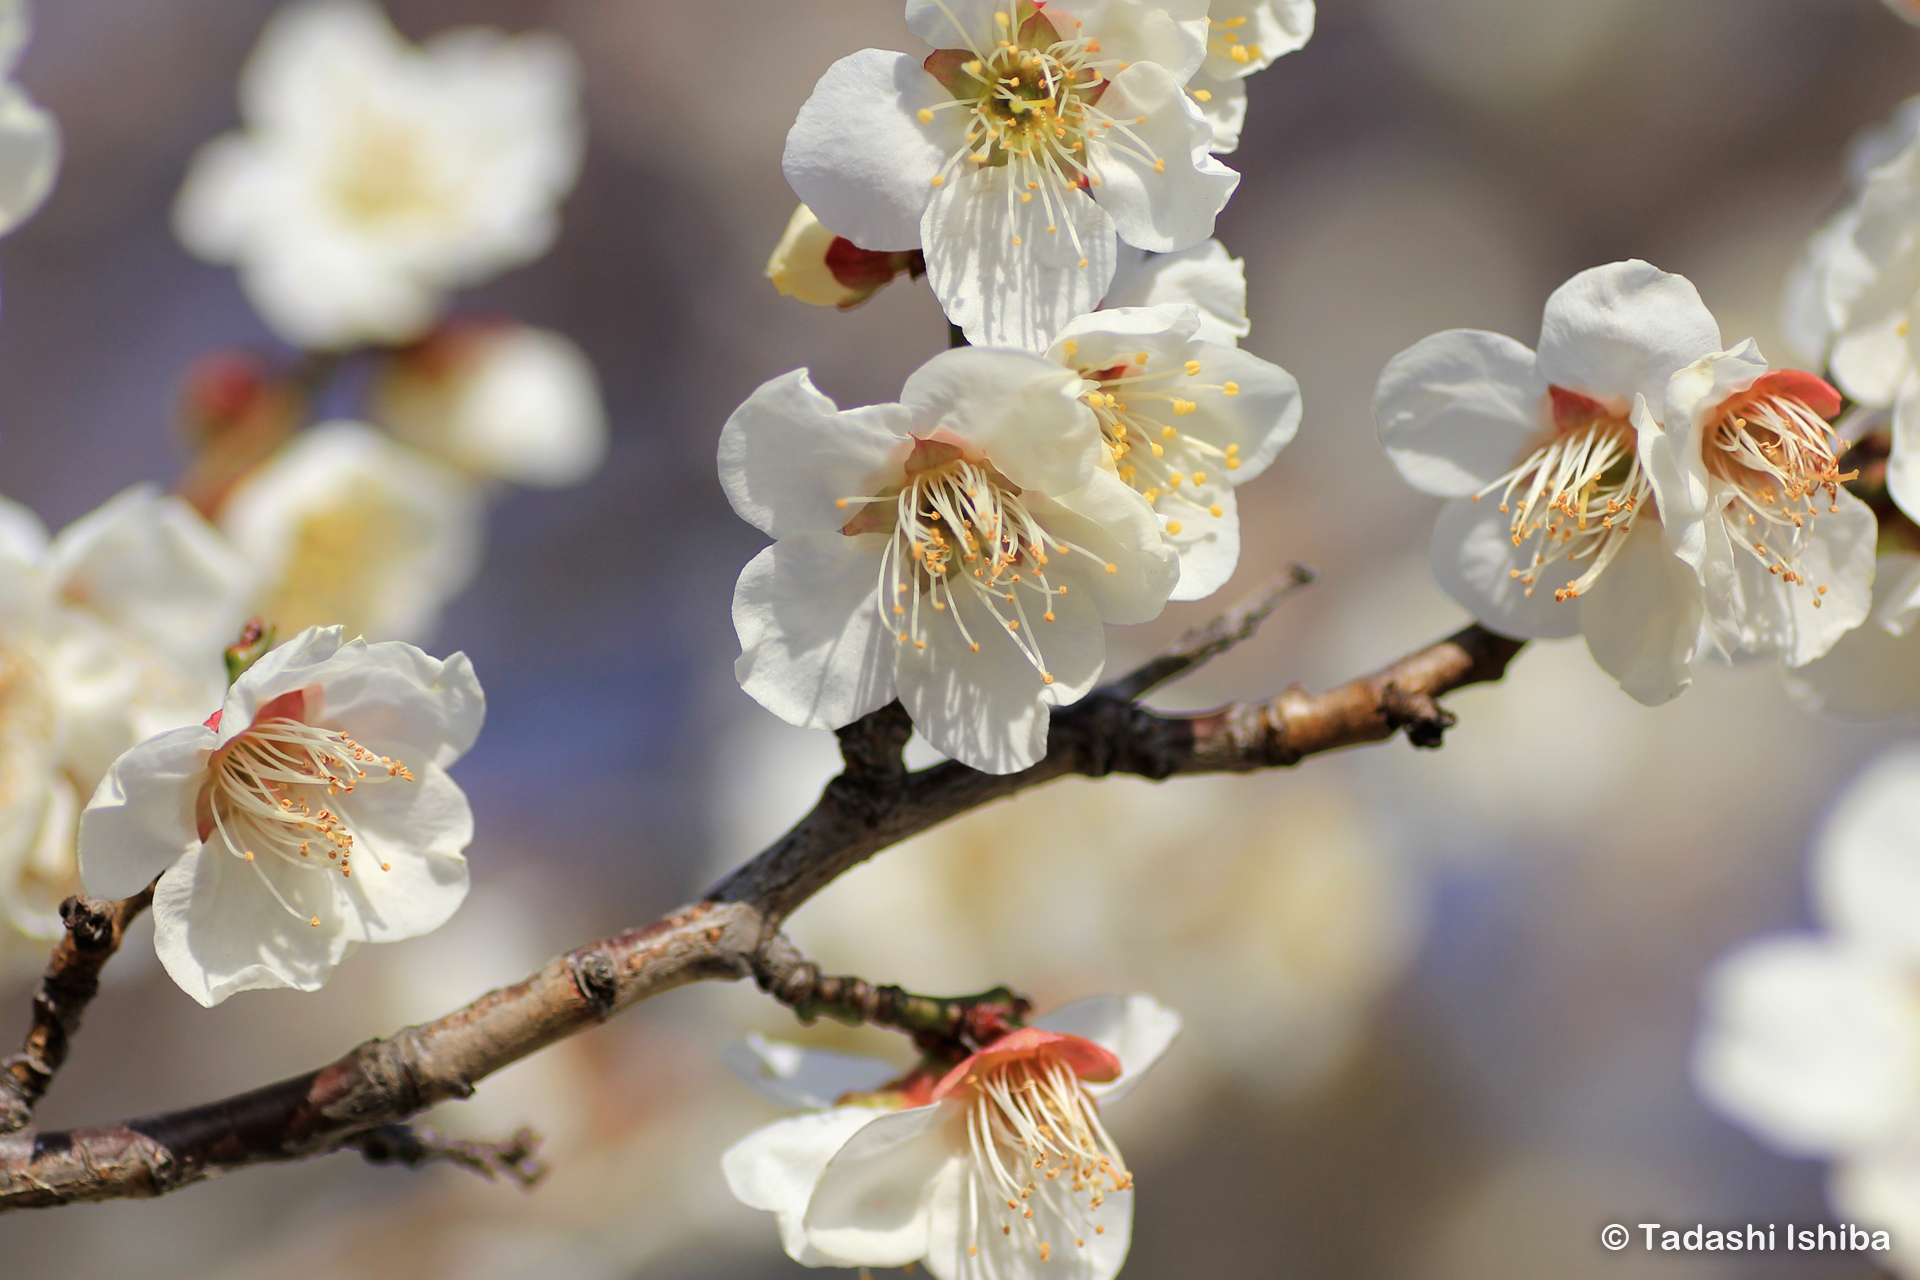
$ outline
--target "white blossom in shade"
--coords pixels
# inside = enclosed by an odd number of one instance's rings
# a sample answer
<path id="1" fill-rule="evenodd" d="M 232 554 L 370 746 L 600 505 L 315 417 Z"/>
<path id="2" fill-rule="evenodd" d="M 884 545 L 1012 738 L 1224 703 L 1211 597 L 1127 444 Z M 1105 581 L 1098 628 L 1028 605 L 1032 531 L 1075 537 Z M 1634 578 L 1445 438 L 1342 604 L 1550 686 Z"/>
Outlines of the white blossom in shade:
<path id="1" fill-rule="evenodd" d="M 1146 995 L 1081 1000 L 997 1040 L 939 1077 L 917 1071 L 875 1093 L 856 1093 L 833 1108 L 777 1122 L 741 1141 L 722 1160 L 729 1186 L 744 1203 L 776 1213 L 788 1254 L 806 1266 L 899 1266 L 922 1261 L 937 1280 L 1063 1274 L 1081 1280 L 1108 1280 L 1120 1270 L 1130 1243 L 1133 1179 L 1100 1118 L 1101 1107 L 1128 1093 L 1179 1032 L 1179 1017 Z"/>
<path id="2" fill-rule="evenodd" d="M 1044 756 L 1050 707 L 1073 702 L 1092 689 L 1104 664 L 1104 623 L 1145 621 L 1159 614 L 1178 577 L 1178 563 L 1150 506 L 1111 470 L 1097 417 L 1080 398 L 1089 390 L 1078 374 L 1030 353 L 966 347 L 937 355 L 907 380 L 901 402 L 840 411 L 800 369 L 756 389 L 724 426 L 719 449 L 720 479 L 737 514 L 777 540 L 744 568 L 734 592 L 733 619 L 743 648 L 735 672 L 744 690 L 784 720 L 807 727 L 838 728 L 898 697 L 923 736 L 941 752 L 990 773 L 1017 772 Z"/>
<path id="3" fill-rule="evenodd" d="M 578 484 L 599 467 L 607 447 L 607 422 L 597 374 L 589 358 L 571 339 L 552 331 L 514 324 L 446 325 L 421 342 L 394 354 L 374 392 L 372 412 L 375 422 L 404 442 L 473 475 L 547 488 Z"/>
<path id="4" fill-rule="evenodd" d="M 1250 331 L 1244 260 L 1233 258 L 1218 240 L 1208 240 L 1190 249 L 1156 255 L 1124 245 L 1120 248 L 1114 279 L 1101 306 L 1107 308 L 1177 304 L 1194 306 L 1201 313 L 1196 338 L 1232 347 Z"/>
<path id="5" fill-rule="evenodd" d="M 1920 613 L 1920 556 L 1910 552 L 1890 552 L 1880 556 L 1874 573 L 1872 609 L 1864 624 L 1842 636 L 1824 656 L 1790 674 L 1788 690 L 1807 708 L 1848 719 L 1871 720 L 1920 714 Z"/>
<path id="6" fill-rule="evenodd" d="M 424 333 L 436 318 L 446 291 L 479 282 L 545 252 L 557 233 L 557 205 L 575 182 L 584 145 L 574 58 L 562 42 L 546 34 L 511 37 L 478 27 L 450 31 L 416 49 L 402 39 L 371 0 L 299 0 L 272 17 L 243 73 L 239 92 L 244 129 L 209 142 L 196 156 L 175 210 L 175 228 L 184 245 L 205 260 L 236 266 L 250 298 L 271 327 L 293 345 L 320 349 L 406 341 Z"/>
<path id="7" fill-rule="evenodd" d="M 1152 505 L 1179 557 L 1180 575 L 1171 600 L 1203 599 L 1225 584 L 1238 562 L 1240 543 L 1235 487 L 1260 474 L 1295 434 L 1302 415 L 1298 384 L 1285 370 L 1237 348 L 1198 339 L 1201 313 L 1189 305 L 1098 310 L 1068 324 L 1047 355 L 1077 373 L 1092 387 L 1083 397 L 1097 418 L 1117 476 Z"/>
<path id="8" fill-rule="evenodd" d="M 1185 249 L 1205 240 L 1239 178 L 1208 154 L 1214 132 L 1182 88 L 1205 57 L 1205 0 L 1152 4 L 1131 0 L 1070 0 L 1041 7 L 1021 0 L 908 0 L 907 25 L 936 51 L 924 59 L 874 48 L 836 62 L 820 80 L 788 135 L 783 168 L 795 191 L 829 229 L 867 250 L 923 249 L 930 282 L 947 315 L 975 344 L 1044 349 L 1067 321 L 1096 307 L 1115 273 L 1116 240 L 1153 252 Z"/>
<path id="9" fill-rule="evenodd" d="M 216 518 L 234 545 L 252 563 L 262 587 L 255 611 L 285 634 L 308 626 L 344 624 L 349 634 L 422 641 L 434 630 L 442 607 L 470 581 L 478 566 L 483 536 L 484 502 L 474 482 L 361 423 L 335 420 L 302 432 L 232 490 Z"/>
<path id="10" fill-rule="evenodd" d="M 0 235 L 18 226 L 37 210 L 51 190 L 59 166 L 61 143 L 57 120 L 35 102 L 11 79 L 30 37 L 30 5 L 28 0 L 0 0 Z"/>
<path id="11" fill-rule="evenodd" d="M 176 984 L 206 1006 L 240 991 L 271 987 L 317 990 L 354 943 L 395 941 L 429 932 L 447 920 L 467 894 L 468 873 L 463 851 L 473 836 L 466 796 L 445 771 L 473 744 L 484 714 L 484 697 L 464 653 L 439 661 L 402 642 L 345 641 L 338 627 L 306 629 L 241 675 L 207 724 L 173 730 L 139 745 L 116 761 L 81 817 L 81 878 L 96 895 L 127 896 L 158 877 L 154 903 L 157 953 Z"/>
<path id="12" fill-rule="evenodd" d="M 1312 36 L 1315 20 L 1315 0 L 1210 0 L 1208 56 L 1187 87 L 1214 130 L 1213 152 L 1223 154 L 1236 150 L 1246 114 L 1245 78 L 1268 66 L 1279 57 L 1303 47 Z"/>
<path id="13" fill-rule="evenodd" d="M 1593 657 L 1630 695 L 1651 706 L 1685 690 L 1702 620 L 1702 588 L 1692 568 L 1669 550 L 1661 528 L 1661 477 L 1650 472 L 1643 457 L 1674 372 L 1722 349 L 1718 326 L 1689 281 L 1635 260 L 1582 271 L 1548 297 L 1537 354 L 1505 335 L 1458 329 L 1434 335 L 1395 357 L 1381 376 L 1373 405 L 1383 444 L 1402 477 L 1419 490 L 1447 498 L 1432 543 L 1433 567 L 1442 587 L 1487 627 L 1530 640 L 1584 635 Z"/>
<path id="14" fill-rule="evenodd" d="M 1706 356 L 1674 374 L 1665 395 L 1664 430 L 1643 400 L 1633 411 L 1660 499 L 1660 521 L 1670 548 L 1697 572 L 1704 592 L 1704 628 L 1722 655 L 1780 656 L 1789 666 L 1799 667 L 1828 651 L 1839 637 L 1864 621 L 1870 608 L 1877 526 L 1872 510 L 1845 488 L 1836 457 L 1845 449 L 1829 422 L 1841 410 L 1839 392 L 1811 373 L 1772 369 L 1751 339 L 1732 350 Z"/>

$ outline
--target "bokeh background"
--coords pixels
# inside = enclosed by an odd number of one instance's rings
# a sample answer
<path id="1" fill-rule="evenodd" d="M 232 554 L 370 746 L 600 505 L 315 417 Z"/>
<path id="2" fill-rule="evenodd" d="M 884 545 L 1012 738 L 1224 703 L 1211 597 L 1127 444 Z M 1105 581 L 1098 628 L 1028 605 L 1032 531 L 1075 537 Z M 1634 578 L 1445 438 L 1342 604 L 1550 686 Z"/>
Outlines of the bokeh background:
<path id="1" fill-rule="evenodd" d="M 1114 1122 L 1141 1184 L 1131 1277 L 1866 1277 L 1857 1258 L 1686 1259 L 1602 1251 L 1602 1224 L 1808 1222 L 1823 1214 L 1820 1167 L 1775 1156 L 1694 1099 L 1687 1070 L 1701 972 L 1740 938 L 1805 923 L 1802 854 L 1832 795 L 1897 729 L 1812 721 L 1789 703 L 1772 668 L 1707 672 L 1677 704 L 1643 710 L 1595 671 L 1576 641 L 1527 651 L 1504 684 L 1451 699 L 1462 723 L 1438 754 L 1392 743 L 1262 778 L 1062 785 L 882 856 L 800 912 L 793 931 L 824 963 L 944 992 L 1007 980 L 1051 1004 L 1096 990 L 1149 989 L 1186 1010 L 1188 1034 Z M 946 335 L 928 290 L 899 283 L 850 316 L 776 298 L 759 273 L 793 206 L 777 162 L 791 116 L 831 60 L 864 45 L 912 47 L 892 0 L 391 0 L 409 36 L 471 22 L 563 32 L 584 60 L 592 151 L 554 252 L 462 301 L 570 333 L 599 364 L 616 432 L 608 466 L 581 489 L 508 495 L 493 511 L 485 572 L 448 614 L 435 648 L 470 652 L 490 696 L 488 729 L 459 771 L 479 818 L 472 904 L 439 936 L 360 952 L 319 996 L 255 992 L 203 1011 L 164 980 L 142 936 L 119 962 L 41 1118 L 55 1127 L 195 1103 L 293 1072 L 522 975 L 554 952 L 674 906 L 801 813 L 833 763 L 828 737 L 777 726 L 731 680 L 730 586 L 760 539 L 728 511 L 713 473 L 719 424 L 755 384 L 801 364 L 843 405 L 886 399 Z M 1577 269 L 1631 255 L 1692 277 L 1725 328 L 1782 355 L 1775 312 L 1785 270 L 1839 189 L 1845 140 L 1920 88 L 1920 36 L 1874 0 L 1325 0 L 1312 44 L 1250 81 L 1252 110 L 1220 236 L 1248 265 L 1253 350 L 1298 376 L 1307 408 L 1301 436 L 1242 498 L 1247 548 L 1229 597 L 1296 560 L 1324 575 L 1243 648 L 1163 696 L 1187 707 L 1347 679 L 1461 623 L 1425 569 L 1433 502 L 1402 487 L 1379 454 L 1367 406 L 1385 360 L 1434 329 L 1475 325 L 1533 340 L 1546 292 Z M 0 1221 L 0 1271 L 11 1278 L 793 1277 L 768 1219 L 731 1204 L 716 1156 L 771 1113 L 717 1067 L 719 1045 L 748 1030 L 803 1034 L 750 989 L 678 992 L 503 1074 L 437 1121 L 479 1135 L 541 1127 L 556 1172 L 531 1196 L 454 1171 L 376 1171 L 349 1155 L 241 1174 L 150 1203 L 64 1209 Z M 170 238 L 168 208 L 195 145 L 234 123 L 234 77 L 271 6 L 251 0 L 44 0 L 20 78 L 63 122 L 68 157 L 52 202 L 0 248 L 0 489 L 61 525 L 133 482 L 179 474 L 174 405 L 182 369 L 210 347 L 273 345 L 228 272 L 193 262 Z M 1111 637 L 1120 664 L 1208 614 L 1204 602 Z M 0 1000 L 0 1036 L 18 1034 L 29 989 L 19 981 Z M 883 1037 L 813 1030 L 809 1040 L 902 1051 Z"/>

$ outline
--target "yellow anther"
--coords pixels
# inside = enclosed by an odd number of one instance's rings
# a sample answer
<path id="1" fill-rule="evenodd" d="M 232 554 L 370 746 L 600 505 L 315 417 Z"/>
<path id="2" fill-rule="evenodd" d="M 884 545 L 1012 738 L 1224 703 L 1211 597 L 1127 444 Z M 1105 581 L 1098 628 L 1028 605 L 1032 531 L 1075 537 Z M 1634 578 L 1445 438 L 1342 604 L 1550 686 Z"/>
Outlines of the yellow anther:
<path id="1" fill-rule="evenodd" d="M 1044 685 L 1052 685 L 1055 681 L 1055 677 L 1049 672 L 1043 671 L 1041 674 Z"/>
<path id="2" fill-rule="evenodd" d="M 931 185 L 936 188 L 943 186 L 945 180 L 943 175 L 935 175 L 931 180 Z"/>
<path id="3" fill-rule="evenodd" d="M 1150 354 L 1145 351 L 1136 351 L 1133 356 L 1133 363 L 1143 367 L 1148 363 Z"/>
<path id="4" fill-rule="evenodd" d="M 1187 376 L 1191 377 L 1198 376 L 1202 370 L 1202 363 L 1197 359 L 1189 359 L 1184 366 L 1184 370 Z"/>
<path id="5" fill-rule="evenodd" d="M 316 916 L 311 918 L 309 922 L 312 927 L 318 927 L 320 923 L 320 918 Z"/>
<path id="6" fill-rule="evenodd" d="M 1226 469 L 1231 471 L 1239 469 L 1241 463 L 1238 458 L 1229 456 L 1225 463 Z"/>
<path id="7" fill-rule="evenodd" d="M 1026 203 L 1030 203 L 1032 199 L 1032 192 L 1022 192 L 1020 195 L 1020 202 L 1024 204 Z"/>
<path id="8" fill-rule="evenodd" d="M 1110 562 L 1105 565 L 1105 571 L 1111 574 L 1117 573 L 1117 564 Z"/>
<path id="9" fill-rule="evenodd" d="M 1219 519 L 1223 514 L 1223 507 L 1218 503 L 1208 506 L 1209 514 L 1214 517 Z"/>
<path id="10" fill-rule="evenodd" d="M 1164 158 L 1156 157 L 1154 161 L 1154 169 L 1157 174 L 1164 174 L 1166 170 Z"/>
<path id="11" fill-rule="evenodd" d="M 1183 527 L 1182 522 L 1176 520 L 1169 521 L 1166 527 L 1167 531 L 1170 535 L 1177 535 L 1181 532 Z"/>
<path id="12" fill-rule="evenodd" d="M 1176 398 L 1173 403 L 1173 411 L 1177 417 L 1196 411 L 1197 405 L 1193 401 Z"/>
<path id="13" fill-rule="evenodd" d="M 996 25 L 1002 28 L 1007 28 L 1011 22 L 1009 16 L 1004 10 L 996 10 L 994 14 Z"/>
<path id="14" fill-rule="evenodd" d="M 924 124 L 931 124 L 934 118 L 934 112 L 928 108 L 921 108 L 917 113 L 918 120 Z"/>
<path id="15" fill-rule="evenodd" d="M 1063 344 L 1063 351 L 1064 355 L 1070 358 L 1077 355 L 1078 349 L 1077 340 L 1071 339 L 1066 339 Z"/>
<path id="16" fill-rule="evenodd" d="M 849 500 L 845 498 L 836 499 L 836 507 L 840 509 L 846 509 L 849 505 Z"/>
<path id="17" fill-rule="evenodd" d="M 1192 96 L 1202 103 L 1209 102 L 1213 96 L 1210 91 L 1203 89 L 1196 89 L 1192 91 Z"/>
<path id="18" fill-rule="evenodd" d="M 1191 476 L 1192 482 L 1196 485 L 1200 485 L 1206 483 L 1206 473 L 1201 471 L 1196 471 Z"/>
<path id="19" fill-rule="evenodd" d="M 1234 62 L 1241 64 L 1245 64 L 1251 61 L 1252 55 L 1247 46 L 1235 44 L 1229 51 L 1229 55 Z"/>
<path id="20" fill-rule="evenodd" d="M 1239 393 L 1240 387 L 1238 383 L 1233 381 L 1227 381 L 1223 386 L 1223 390 L 1224 394 L 1230 397 L 1235 396 Z M 1237 450 L 1237 446 L 1232 446 L 1228 452 L 1233 452 Z"/>

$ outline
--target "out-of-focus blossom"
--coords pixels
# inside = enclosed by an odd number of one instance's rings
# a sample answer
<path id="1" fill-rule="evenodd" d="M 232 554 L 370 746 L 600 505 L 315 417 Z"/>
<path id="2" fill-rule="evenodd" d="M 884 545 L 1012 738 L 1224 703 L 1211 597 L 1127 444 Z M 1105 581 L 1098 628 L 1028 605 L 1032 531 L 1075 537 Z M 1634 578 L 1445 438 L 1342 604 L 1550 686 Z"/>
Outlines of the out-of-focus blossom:
<path id="1" fill-rule="evenodd" d="M 1829 1194 L 1840 1217 L 1875 1227 L 1914 1225 L 1910 1196 L 1920 1144 L 1920 1011 L 1911 994 L 1920 973 L 1920 748 L 1910 743 L 1888 752 L 1839 798 L 1809 869 L 1815 914 L 1829 932 L 1777 936 L 1752 943 L 1723 960 L 1708 982 L 1694 1065 L 1696 1083 L 1709 1102 L 1787 1153 L 1834 1160 Z M 1906 1274 L 1920 1273 L 1920 1240 L 1895 1230 L 1891 1244 Z"/>
<path id="2" fill-rule="evenodd" d="M 1778 656 L 1793 668 L 1819 657 L 1868 616 L 1874 572 L 1876 518 L 1864 502 L 1843 488 L 1837 456 L 1845 449 L 1829 423 L 1842 404 L 1838 392 L 1813 374 L 1771 368 L 1752 339 L 1737 348 L 1705 357 L 1675 374 L 1666 390 L 1663 431 L 1642 404 L 1634 409 L 1660 502 L 1660 522 L 1671 550 L 1695 569 L 1704 592 L 1704 628 L 1723 655 Z"/>
<path id="3" fill-rule="evenodd" d="M 918 250 L 890 251 L 866 250 L 825 228 L 805 204 L 798 206 L 767 264 L 766 275 L 779 293 L 815 306 L 833 306 L 844 311 L 858 307 L 902 273 L 915 280 L 925 273 L 924 257 Z"/>
<path id="4" fill-rule="evenodd" d="M 1635 698 L 1649 705 L 1667 701 L 1686 689 L 1702 616 L 1702 589 L 1692 569 L 1668 549 L 1659 524 L 1665 500 L 1642 457 L 1674 373 L 1722 348 L 1718 326 L 1690 282 L 1635 260 L 1582 271 L 1548 298 L 1537 354 L 1511 338 L 1474 329 L 1435 334 L 1394 358 L 1380 377 L 1374 406 L 1383 444 L 1404 479 L 1416 488 L 1448 499 L 1432 541 L 1433 568 L 1442 586 L 1485 625 L 1504 634 L 1536 640 L 1584 634 L 1594 659 Z"/>
<path id="5" fill-rule="evenodd" d="M 1116 239 L 1153 252 L 1185 249 L 1205 240 L 1239 178 L 1209 155 L 1214 131 L 1182 89 L 1206 57 L 1204 0 L 1157 5 L 1070 2 L 1042 7 L 1013 0 L 909 0 L 907 25 L 936 51 L 925 59 L 869 48 L 836 62 L 822 77 L 789 133 L 783 164 L 789 183 L 826 226 L 866 250 L 924 249 L 929 280 L 947 315 L 975 344 L 1044 349 L 1066 322 L 1098 305 L 1115 272 Z"/>
<path id="6" fill-rule="evenodd" d="M 316 349 L 408 341 L 435 321 L 447 291 L 479 282 L 545 252 L 557 233 L 557 204 L 575 182 L 584 143 L 575 62 L 563 43 L 549 35 L 508 36 L 478 27 L 447 32 L 417 50 L 400 38 L 371 0 L 301 0 L 274 15 L 242 76 L 240 94 L 244 131 L 216 138 L 197 155 L 175 209 L 175 228 L 184 245 L 204 259 L 237 266 L 248 295 L 271 327 L 292 344 Z"/>
<path id="7" fill-rule="evenodd" d="M 0 235 L 18 226 L 37 210 L 51 190 L 59 166 L 61 143 L 57 120 L 35 102 L 11 79 L 30 38 L 31 6 L 28 0 L 0 0 Z"/>
<path id="8" fill-rule="evenodd" d="M 443 605 L 468 583 L 478 566 L 483 538 L 484 502 L 473 482 L 361 423 L 338 421 L 309 428 L 233 488 L 217 518 L 235 547 L 251 562 L 262 585 L 256 611 L 285 634 L 309 626 L 343 624 L 349 634 L 419 641 L 433 632 Z"/>
<path id="9" fill-rule="evenodd" d="M 1246 114 L 1245 78 L 1268 66 L 1279 57 L 1303 47 L 1312 36 L 1315 20 L 1315 0 L 1210 0 L 1208 56 L 1187 87 L 1215 132 L 1211 149 L 1218 155 L 1236 150 Z"/>
<path id="10" fill-rule="evenodd" d="M 1179 557 L 1180 575 L 1171 600 L 1198 600 L 1211 594 L 1228 581 L 1239 559 L 1240 539 L 1235 487 L 1261 474 L 1297 431 L 1302 412 L 1297 382 L 1287 371 L 1239 349 L 1198 339 L 1202 313 L 1190 305 L 1105 309 L 1069 322 L 1047 356 L 1077 372 L 1094 388 L 1083 396 L 1095 413 L 1118 476 L 1153 506 Z"/>
<path id="11" fill-rule="evenodd" d="M 242 673 L 207 724 L 168 731 L 117 759 L 81 818 L 81 877 L 93 893 L 125 897 L 159 876 L 154 902 L 157 951 L 170 977 L 208 1007 L 241 990 L 275 987 L 316 990 L 355 942 L 388 942 L 427 933 L 447 920 L 467 894 L 465 850 L 473 835 L 472 817 L 464 794 L 445 771 L 472 745 L 484 714 L 484 697 L 464 653 L 439 661 L 402 642 L 345 642 L 338 627 L 305 630 Z"/>
<path id="12" fill-rule="evenodd" d="M 1872 609 L 1864 624 L 1842 636 L 1824 656 L 1793 673 L 1788 687 L 1810 709 L 1846 718 L 1868 720 L 1920 714 L 1920 629 L 1913 624 L 1920 619 L 1920 554 L 1893 552 L 1880 556 L 1874 573 Z"/>
<path id="13" fill-rule="evenodd" d="M 1177 559 L 1149 505 L 1103 464 L 1107 452 L 1079 376 L 1036 354 L 970 347 L 940 354 L 907 379 L 901 402 L 841 411 L 799 370 L 763 384 L 727 421 L 718 448 L 721 481 L 737 514 L 777 540 L 745 567 L 736 586 L 732 615 L 743 648 L 735 672 L 745 691 L 785 720 L 808 727 L 837 728 L 899 697 L 921 733 L 941 751 L 976 768 L 1000 774 L 1026 768 L 1045 754 L 1049 707 L 1074 702 L 1092 688 L 1105 662 L 1104 622 L 1142 622 L 1159 614 L 1178 575 Z"/>
<path id="14" fill-rule="evenodd" d="M 1222 242 L 1211 239 L 1189 249 L 1169 253 L 1153 254 L 1127 246 L 1120 247 L 1115 276 L 1101 307 L 1106 308 L 1187 304 L 1200 310 L 1200 323 L 1195 335 L 1201 341 L 1233 346 L 1250 331 L 1244 260 L 1230 257 Z"/>
<path id="15" fill-rule="evenodd" d="M 597 374 L 585 353 L 569 338 L 551 331 L 506 322 L 444 325 L 421 342 L 393 354 L 374 393 L 373 420 L 406 443 L 472 475 L 540 487 L 561 487 L 581 482 L 600 465 L 607 447 L 607 422 Z"/>
<path id="16" fill-rule="evenodd" d="M 1128 1093 L 1179 1032 L 1179 1017 L 1149 996 L 1080 1000 L 999 1039 L 945 1072 L 920 1070 L 853 1104 L 777 1122 L 737 1143 L 722 1160 L 729 1185 L 744 1203 L 776 1213 L 788 1254 L 805 1265 L 896 1266 L 922 1261 L 938 1280 L 983 1276 L 1025 1277 L 1048 1274 L 1050 1263 L 1079 1280 L 1108 1280 L 1120 1270 L 1130 1243 L 1133 1181 L 1099 1117 L 1100 1106 Z M 789 1074 L 852 1076 L 843 1060 L 812 1071 L 801 1065 Z"/>
<path id="17" fill-rule="evenodd" d="M 1920 0 L 1885 0 L 1886 6 L 1896 14 L 1910 23 L 1920 25 Z"/>

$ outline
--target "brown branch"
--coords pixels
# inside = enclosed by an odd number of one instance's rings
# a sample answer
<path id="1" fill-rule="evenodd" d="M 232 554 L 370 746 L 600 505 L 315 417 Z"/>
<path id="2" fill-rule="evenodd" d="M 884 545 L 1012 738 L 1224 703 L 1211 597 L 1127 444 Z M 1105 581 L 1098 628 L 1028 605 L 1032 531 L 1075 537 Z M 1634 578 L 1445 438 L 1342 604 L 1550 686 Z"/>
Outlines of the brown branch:
<path id="1" fill-rule="evenodd" d="M 1522 644 L 1474 626 L 1316 698 L 1294 688 L 1271 700 L 1194 715 L 1161 714 L 1141 707 L 1109 686 L 1053 716 L 1048 755 L 1032 769 L 1006 777 L 983 774 L 952 762 L 909 773 L 900 756 L 911 727 L 895 705 L 839 732 L 847 767 L 795 828 L 694 903 L 650 925 L 562 955 L 523 982 L 490 993 L 439 1019 L 366 1044 L 318 1070 L 229 1099 L 169 1114 L 59 1133 L 0 1136 L 0 1210 L 162 1194 L 214 1175 L 262 1163 L 305 1158 L 368 1141 L 362 1135 L 401 1122 L 440 1101 L 468 1096 L 485 1076 L 562 1038 L 578 1033 L 645 999 L 699 980 L 753 976 L 828 1015 L 878 1013 L 887 998 L 856 980 L 820 979 L 778 934 L 785 917 L 831 880 L 886 847 L 988 801 L 1070 774 L 1132 773 L 1152 778 L 1289 766 L 1313 754 L 1386 739 L 1404 728 L 1416 746 L 1436 746 L 1452 720 L 1435 699 L 1465 685 L 1498 680 Z M 1192 645 L 1187 670 L 1225 647 Z"/>
<path id="2" fill-rule="evenodd" d="M 0 1133 L 13 1133 L 30 1124 L 34 1109 L 68 1056 L 71 1040 L 97 991 L 101 971 L 122 943 L 127 928 L 152 902 L 152 884 L 137 894 L 123 900 L 102 900 L 75 896 L 66 899 L 59 910 L 67 931 L 55 948 L 33 1002 L 32 1021 L 21 1051 L 0 1063 Z"/>
<path id="3" fill-rule="evenodd" d="M 549 1166 L 536 1155 L 541 1139 L 530 1128 L 522 1127 L 507 1140 L 495 1143 L 467 1141 L 442 1137 L 433 1130 L 392 1123 L 364 1131 L 350 1141 L 370 1164 L 398 1164 L 415 1168 L 434 1162 L 449 1162 L 492 1180 L 503 1177 L 529 1191 L 549 1172 Z"/>

